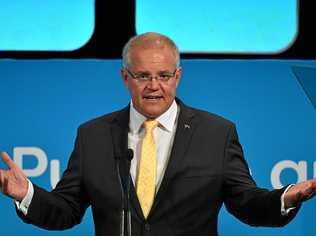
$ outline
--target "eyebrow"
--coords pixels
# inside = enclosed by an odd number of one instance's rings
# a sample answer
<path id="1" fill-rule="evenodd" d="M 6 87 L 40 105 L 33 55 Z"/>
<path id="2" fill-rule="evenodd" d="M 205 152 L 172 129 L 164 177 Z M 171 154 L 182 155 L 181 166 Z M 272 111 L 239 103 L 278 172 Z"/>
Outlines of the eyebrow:
<path id="1" fill-rule="evenodd" d="M 139 72 L 135 72 L 133 73 L 139 75 L 140 74 L 151 75 L 151 72 L 147 71 L 137 71 Z M 163 71 L 158 71 L 157 75 L 158 74 L 161 74 L 166 73 L 170 74 L 175 73 L 167 70 L 161 70 Z"/>
<path id="2" fill-rule="evenodd" d="M 133 73 L 138 75 L 141 74 L 150 75 L 151 73 L 147 71 L 136 71 L 138 72 L 135 72 Z"/>

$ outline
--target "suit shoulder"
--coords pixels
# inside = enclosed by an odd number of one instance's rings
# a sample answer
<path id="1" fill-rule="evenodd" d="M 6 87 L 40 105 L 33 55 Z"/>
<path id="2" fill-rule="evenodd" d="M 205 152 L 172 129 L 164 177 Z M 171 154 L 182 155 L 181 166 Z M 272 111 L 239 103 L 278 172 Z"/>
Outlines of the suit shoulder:
<path id="1" fill-rule="evenodd" d="M 214 125 L 223 126 L 228 127 L 235 126 L 234 122 L 231 121 L 217 114 L 212 113 L 204 110 L 194 108 L 190 108 L 193 112 L 199 119 L 199 122 L 204 123 L 210 123 Z"/>
<path id="2" fill-rule="evenodd" d="M 117 110 L 119 111 L 116 111 L 97 117 L 85 122 L 79 126 L 79 129 L 90 129 L 99 128 L 100 126 L 104 126 L 109 125 L 122 110 Z"/>

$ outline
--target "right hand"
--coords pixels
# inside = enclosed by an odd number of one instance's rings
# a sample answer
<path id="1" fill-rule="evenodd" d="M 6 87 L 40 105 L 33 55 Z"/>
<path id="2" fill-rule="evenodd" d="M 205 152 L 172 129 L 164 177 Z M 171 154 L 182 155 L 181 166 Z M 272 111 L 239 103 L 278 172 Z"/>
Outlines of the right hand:
<path id="1" fill-rule="evenodd" d="M 27 178 L 24 174 L 20 167 L 13 162 L 10 157 L 6 152 L 1 152 L 2 159 L 7 166 L 8 168 L 7 170 L 3 169 L 0 169 L 0 190 L 6 195 L 18 201 L 22 201 L 25 196 L 26 196 L 28 189 L 28 182 Z"/>

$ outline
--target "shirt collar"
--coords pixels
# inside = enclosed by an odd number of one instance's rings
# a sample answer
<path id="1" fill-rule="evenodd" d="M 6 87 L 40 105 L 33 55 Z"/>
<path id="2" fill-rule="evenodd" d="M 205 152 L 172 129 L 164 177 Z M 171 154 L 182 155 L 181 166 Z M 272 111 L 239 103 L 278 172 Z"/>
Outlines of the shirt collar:
<path id="1" fill-rule="evenodd" d="M 158 124 L 167 130 L 167 131 L 172 132 L 176 120 L 178 107 L 175 101 L 175 99 L 172 104 L 168 109 L 168 110 L 158 117 L 155 119 L 160 123 Z M 144 122 L 145 120 L 146 122 L 147 118 L 136 110 L 133 105 L 132 101 L 131 100 L 130 111 L 130 119 L 129 124 L 130 132 L 134 133 L 138 133 L 140 128 Z"/>

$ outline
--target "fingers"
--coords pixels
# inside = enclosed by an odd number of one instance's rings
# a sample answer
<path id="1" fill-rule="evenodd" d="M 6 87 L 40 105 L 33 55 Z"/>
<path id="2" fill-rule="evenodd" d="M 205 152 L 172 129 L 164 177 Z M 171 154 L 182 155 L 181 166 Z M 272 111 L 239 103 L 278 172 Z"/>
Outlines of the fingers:
<path id="1" fill-rule="evenodd" d="M 315 192 L 316 190 L 316 178 L 310 180 L 312 187 L 314 190 Z"/>
<path id="2" fill-rule="evenodd" d="M 2 158 L 6 165 L 11 169 L 12 169 L 16 168 L 16 164 L 14 163 L 10 157 L 6 152 L 2 152 L 2 154 L 1 152 Z"/>
<path id="3" fill-rule="evenodd" d="M 311 181 L 311 186 L 310 197 L 308 198 L 311 198 L 316 195 L 316 178 L 313 179 L 309 181 Z"/>
<path id="4" fill-rule="evenodd" d="M 313 179 L 305 181 L 307 182 L 306 191 L 309 195 L 314 195 L 316 192 L 316 179 Z"/>

